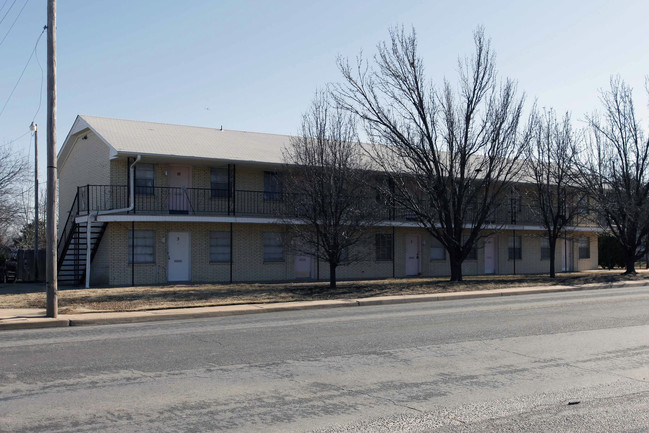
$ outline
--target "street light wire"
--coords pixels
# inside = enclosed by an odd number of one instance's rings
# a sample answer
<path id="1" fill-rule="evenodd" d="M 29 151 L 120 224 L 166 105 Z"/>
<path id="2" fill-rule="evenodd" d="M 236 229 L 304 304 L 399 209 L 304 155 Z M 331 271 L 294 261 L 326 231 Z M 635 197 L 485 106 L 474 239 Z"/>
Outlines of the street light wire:
<path id="1" fill-rule="evenodd" d="M 8 36 L 18 20 L 29 1 L 30 0 L 26 0 L 13 22 L 0 42 L 0 46 L 2 45 Z"/>
<path id="2" fill-rule="evenodd" d="M 11 98 L 19 84 L 31 60 L 35 53 L 39 42 L 47 27 L 44 27 L 38 38 L 30 55 L 27 62 L 24 67 L 17 81 L 0 111 L 0 118 L 5 110 Z"/>

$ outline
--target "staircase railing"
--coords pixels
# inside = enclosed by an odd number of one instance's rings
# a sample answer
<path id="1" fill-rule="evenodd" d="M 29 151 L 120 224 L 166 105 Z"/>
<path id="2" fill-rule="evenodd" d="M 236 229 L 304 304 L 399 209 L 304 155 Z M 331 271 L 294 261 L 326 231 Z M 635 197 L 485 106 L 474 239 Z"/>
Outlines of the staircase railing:
<path id="1" fill-rule="evenodd" d="M 76 224 L 75 220 L 78 215 L 79 197 L 78 191 L 75 197 L 67 219 L 58 242 L 58 264 L 57 268 L 60 268 L 71 241 L 74 231 Z"/>

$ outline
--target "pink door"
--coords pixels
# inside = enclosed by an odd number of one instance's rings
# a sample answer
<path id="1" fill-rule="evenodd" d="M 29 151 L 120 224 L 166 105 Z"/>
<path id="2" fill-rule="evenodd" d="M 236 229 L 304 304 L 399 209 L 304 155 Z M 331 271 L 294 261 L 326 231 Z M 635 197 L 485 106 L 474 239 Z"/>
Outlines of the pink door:
<path id="1" fill-rule="evenodd" d="M 187 188 L 191 188 L 191 171 L 189 166 L 169 166 L 167 178 L 168 184 L 168 201 L 170 213 L 189 213 L 190 207 L 190 190 Z"/>

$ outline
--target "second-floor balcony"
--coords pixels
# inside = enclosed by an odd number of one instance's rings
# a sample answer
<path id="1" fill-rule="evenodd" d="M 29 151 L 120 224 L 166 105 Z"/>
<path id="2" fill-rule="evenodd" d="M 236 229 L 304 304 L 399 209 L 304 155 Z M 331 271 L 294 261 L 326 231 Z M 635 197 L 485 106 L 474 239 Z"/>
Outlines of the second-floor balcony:
<path id="1" fill-rule="evenodd" d="M 276 218 L 296 216 L 296 211 L 286 204 L 295 200 L 286 200 L 287 195 L 283 193 L 263 191 L 241 190 L 224 190 L 205 188 L 147 187 L 136 187 L 133 210 L 120 212 L 124 214 L 150 215 L 236 216 L 241 217 Z M 128 186 L 104 185 L 87 185 L 78 187 L 78 215 L 82 216 L 90 213 L 125 209 L 129 207 L 129 190 Z M 515 212 L 515 218 L 512 218 L 510 206 L 504 206 L 495 210 L 485 224 L 494 225 L 541 226 L 539 218 L 529 207 L 525 206 Z M 382 220 L 415 223 L 417 219 L 411 212 L 398 206 L 384 205 L 378 207 Z M 592 226 L 594 224 L 581 221 L 582 225 Z M 366 200 L 375 200 L 371 196 Z"/>

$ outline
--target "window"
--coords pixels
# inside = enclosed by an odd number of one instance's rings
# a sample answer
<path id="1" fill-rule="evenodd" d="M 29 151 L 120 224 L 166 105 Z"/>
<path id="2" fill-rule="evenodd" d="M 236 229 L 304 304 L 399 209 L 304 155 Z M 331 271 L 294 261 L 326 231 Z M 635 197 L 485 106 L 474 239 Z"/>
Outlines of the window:
<path id="1" fill-rule="evenodd" d="M 476 244 L 474 243 L 466 258 L 466 260 L 477 260 L 477 251 Z M 468 240 L 469 236 L 465 235 L 463 237 L 463 242 L 465 242 Z"/>
<path id="2" fill-rule="evenodd" d="M 268 232 L 263 234 L 263 248 L 264 262 L 280 262 L 284 261 L 284 248 L 282 234 L 277 232 Z"/>
<path id="3" fill-rule="evenodd" d="M 272 172 L 264 171 L 264 200 L 281 200 L 283 180 L 282 178 L 282 174 L 277 172 Z"/>
<path id="4" fill-rule="evenodd" d="M 390 261 L 393 259 L 392 250 L 392 234 L 375 234 L 376 261 Z"/>
<path id="5" fill-rule="evenodd" d="M 210 231 L 209 248 L 209 261 L 216 263 L 226 263 L 230 262 L 230 232 L 224 231 Z"/>
<path id="6" fill-rule="evenodd" d="M 210 174 L 211 196 L 213 198 L 229 198 L 231 195 L 229 183 L 229 172 L 227 167 L 222 167 L 218 168 L 211 168 Z"/>
<path id="7" fill-rule="evenodd" d="M 522 201 L 520 193 L 513 188 L 509 196 L 510 204 L 509 202 L 510 222 L 512 224 L 516 224 L 520 214 L 522 210 Z"/>
<path id="8" fill-rule="evenodd" d="M 590 203 L 589 196 L 585 195 L 583 195 L 577 198 L 578 202 L 577 212 L 581 215 L 584 215 L 589 213 L 590 209 Z"/>
<path id="9" fill-rule="evenodd" d="M 446 251 L 444 247 L 440 242 L 440 241 L 434 238 L 431 238 L 430 255 L 430 260 L 446 260 Z"/>
<path id="10" fill-rule="evenodd" d="M 589 259 L 590 257 L 590 238 L 586 237 L 580 237 L 578 243 L 579 241 L 579 259 Z"/>
<path id="11" fill-rule="evenodd" d="M 548 260 L 551 258 L 551 254 L 549 240 L 547 237 L 543 237 L 545 238 L 541 238 L 541 260 Z"/>
<path id="12" fill-rule="evenodd" d="M 135 230 L 133 240 L 133 231 L 129 229 L 128 236 L 128 246 L 129 264 L 134 263 L 154 263 L 154 254 L 155 232 L 152 230 Z"/>
<path id="13" fill-rule="evenodd" d="M 344 247 L 346 248 L 341 249 L 340 256 L 340 262 L 343 263 L 348 262 L 349 260 L 349 247 Z"/>
<path id="14" fill-rule="evenodd" d="M 154 195 L 154 179 L 155 177 L 154 164 L 139 163 L 135 167 L 135 192 L 138 194 L 143 194 Z"/>
<path id="15" fill-rule="evenodd" d="M 521 236 L 510 236 L 508 244 L 508 256 L 509 260 L 518 260 L 522 259 L 522 252 L 521 243 L 522 241 Z"/>

